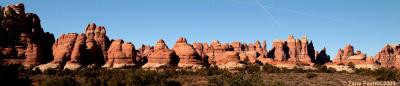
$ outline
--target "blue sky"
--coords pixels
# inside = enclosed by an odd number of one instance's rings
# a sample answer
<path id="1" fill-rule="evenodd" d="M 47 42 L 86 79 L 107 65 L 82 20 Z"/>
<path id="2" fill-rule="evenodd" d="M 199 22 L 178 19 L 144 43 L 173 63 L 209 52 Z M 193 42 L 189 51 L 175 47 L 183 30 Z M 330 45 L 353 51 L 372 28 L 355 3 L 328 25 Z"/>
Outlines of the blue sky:
<path id="1" fill-rule="evenodd" d="M 270 50 L 273 39 L 285 39 L 291 34 L 298 38 L 303 35 L 307 35 L 309 39 L 313 41 L 317 51 L 325 47 L 328 49 L 328 53 L 333 57 L 339 48 L 343 48 L 347 44 L 353 44 L 356 50 L 361 50 L 369 55 L 374 56 L 386 43 L 400 43 L 400 4 L 400 0 L 120 0 L 116 1 L 108 0 L 43 0 L 39 1 L 31 0 L 1 0 L 0 5 L 3 6 L 21 2 L 25 4 L 26 11 L 35 13 L 39 15 L 41 19 L 42 27 L 47 31 L 55 34 L 57 39 L 61 33 L 73 32 L 80 33 L 84 30 L 87 24 L 92 22 L 106 27 L 108 36 L 113 39 L 120 38 L 134 43 L 138 47 L 142 44 L 149 44 L 154 45 L 158 39 L 163 38 L 171 48 L 178 37 L 185 36 L 191 44 L 193 41 L 206 42 L 210 42 L 217 39 L 223 42 L 231 42 L 236 40 L 248 43 L 258 40 L 266 40 Z"/>

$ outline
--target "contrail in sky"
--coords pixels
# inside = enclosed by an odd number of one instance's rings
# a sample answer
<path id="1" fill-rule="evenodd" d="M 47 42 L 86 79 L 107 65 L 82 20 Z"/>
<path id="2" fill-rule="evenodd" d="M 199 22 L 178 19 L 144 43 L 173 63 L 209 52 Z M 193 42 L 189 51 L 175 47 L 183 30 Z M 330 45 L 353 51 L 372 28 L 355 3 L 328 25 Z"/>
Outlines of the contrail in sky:
<path id="1" fill-rule="evenodd" d="M 255 0 L 259 7 L 261 7 L 265 13 L 271 17 L 274 23 L 278 24 L 276 25 L 281 29 L 283 29 L 283 27 L 279 22 L 272 14 L 272 13 L 259 2 L 259 0 Z"/>
<path id="2" fill-rule="evenodd" d="M 229 0 L 234 2 L 235 2 L 235 3 L 248 5 L 253 6 L 263 7 L 264 10 L 264 8 L 267 9 L 267 8 L 281 11 L 283 11 L 297 14 L 302 15 L 318 18 L 330 20 L 336 22 L 345 23 L 355 25 L 360 25 L 360 24 L 355 22 L 347 21 L 340 19 L 333 18 L 331 17 L 325 16 L 309 13 L 299 11 L 288 9 L 276 7 L 263 5 L 261 3 L 260 4 L 258 0 L 256 0 L 257 2 L 256 4 L 247 2 L 244 2 L 236 0 Z"/>

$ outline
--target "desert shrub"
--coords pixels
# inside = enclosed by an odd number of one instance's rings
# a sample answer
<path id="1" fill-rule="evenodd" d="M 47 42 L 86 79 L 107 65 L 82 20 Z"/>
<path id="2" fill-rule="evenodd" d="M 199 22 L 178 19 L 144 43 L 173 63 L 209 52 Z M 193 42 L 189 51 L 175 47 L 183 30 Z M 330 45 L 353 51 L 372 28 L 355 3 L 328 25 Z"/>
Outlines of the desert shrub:
<path id="1" fill-rule="evenodd" d="M 270 73 L 281 73 L 282 72 L 281 68 L 276 67 L 267 63 L 268 64 L 265 64 L 262 66 L 263 72 Z"/>
<path id="2" fill-rule="evenodd" d="M 56 73 L 61 71 L 63 70 L 55 69 L 50 69 L 52 68 L 48 69 L 47 69 L 43 71 L 43 74 L 48 75 L 55 75 L 60 73 Z"/>
<path id="3" fill-rule="evenodd" d="M 357 68 L 354 73 L 358 74 L 359 75 L 367 75 L 376 77 L 377 80 L 382 81 L 398 81 L 400 78 L 400 76 L 399 71 L 393 68 L 381 68 L 374 70 L 361 68 Z"/>
<path id="4" fill-rule="evenodd" d="M 249 64 L 244 67 L 245 68 L 240 69 L 239 68 L 240 72 L 242 72 L 250 74 L 260 73 L 261 72 L 260 65 L 256 64 Z"/>
<path id="5" fill-rule="evenodd" d="M 305 73 L 307 71 L 302 68 L 294 67 L 291 71 L 295 73 Z"/>
<path id="6" fill-rule="evenodd" d="M 317 68 L 316 72 L 323 73 L 335 73 L 336 71 L 336 69 L 332 68 L 328 68 L 324 65 L 314 65 L 316 66 L 313 66 Z"/>
<path id="7" fill-rule="evenodd" d="M 348 66 L 352 69 L 356 69 L 355 66 L 356 65 L 352 62 L 350 62 L 346 65 Z"/>
<path id="8" fill-rule="evenodd" d="M 378 77 L 376 79 L 380 81 L 398 81 L 399 79 L 399 75 L 397 70 L 392 68 L 381 68 L 377 70 L 376 70 L 374 75 Z"/>
<path id="9" fill-rule="evenodd" d="M 45 79 L 38 84 L 41 86 L 77 86 L 78 84 L 73 77 L 67 76 L 66 77 L 62 76 L 57 76 L 59 77 L 49 77 L 43 78 Z"/>
<path id="10" fill-rule="evenodd" d="M 207 76 L 217 75 L 226 74 L 230 74 L 230 72 L 229 71 L 224 69 L 220 69 L 216 67 L 207 67 L 209 68 L 200 69 L 196 72 L 200 75 Z"/>
<path id="11" fill-rule="evenodd" d="M 268 86 L 286 86 L 284 82 L 278 81 L 272 81 L 274 82 L 270 82 Z"/>
<path id="12" fill-rule="evenodd" d="M 209 85 L 222 86 L 263 86 L 264 84 L 260 75 L 261 74 L 247 74 L 240 72 L 242 73 L 235 73 L 227 74 L 215 75 L 208 77 Z"/>
<path id="13" fill-rule="evenodd" d="M 306 78 L 311 79 L 318 76 L 317 75 L 317 74 L 311 72 L 307 72 L 306 74 Z"/>

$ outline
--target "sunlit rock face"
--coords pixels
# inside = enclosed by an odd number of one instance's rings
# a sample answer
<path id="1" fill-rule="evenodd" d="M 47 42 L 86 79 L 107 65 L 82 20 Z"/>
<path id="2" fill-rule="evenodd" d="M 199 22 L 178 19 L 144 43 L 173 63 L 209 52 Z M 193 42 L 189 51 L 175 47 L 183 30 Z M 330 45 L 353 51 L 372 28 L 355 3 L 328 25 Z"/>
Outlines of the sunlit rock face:
<path id="1" fill-rule="evenodd" d="M 240 61 L 239 57 L 239 53 L 235 51 L 228 51 L 222 54 L 224 55 L 221 57 L 217 57 L 216 60 L 216 66 L 219 68 L 226 69 L 230 69 L 243 68 L 244 66 L 244 64 L 241 64 Z"/>
<path id="2" fill-rule="evenodd" d="M 202 64 L 201 58 L 194 48 L 193 47 L 193 46 L 187 43 L 186 38 L 185 38 L 182 37 L 177 40 L 175 46 L 174 44 L 173 50 L 178 57 L 179 57 L 179 60 L 178 67 L 185 68 L 194 68 L 196 69 L 204 67 L 203 66 L 203 62 Z"/>
<path id="3" fill-rule="evenodd" d="M 53 61 L 50 62 L 46 64 L 44 64 L 37 66 L 40 70 L 52 69 L 56 69 L 56 68 L 60 69 L 63 68 L 67 61 L 71 60 L 75 60 L 75 61 L 81 57 L 79 57 L 80 53 L 78 52 L 80 52 L 79 48 L 82 47 L 81 44 L 85 38 L 84 35 L 77 35 L 79 34 L 73 33 L 67 33 L 69 34 L 65 34 L 61 35 L 53 45 Z M 78 47 L 74 49 L 77 45 Z M 73 58 L 73 59 L 71 58 L 72 56 Z M 74 52 L 72 51 L 75 50 Z M 77 40 L 78 38 L 78 42 Z M 79 39 L 78 37 L 79 36 Z"/>
<path id="4" fill-rule="evenodd" d="M 101 67 L 110 68 L 121 68 L 132 67 L 136 65 L 135 63 L 134 65 L 134 60 L 136 60 L 136 53 L 134 45 L 130 42 L 125 42 L 121 39 L 117 39 L 113 41 L 112 42 L 107 52 L 108 54 L 106 63 Z"/>
<path id="5" fill-rule="evenodd" d="M 87 27 L 84 33 L 79 34 L 75 33 L 69 33 L 61 35 L 53 45 L 52 52 L 53 50 L 53 60 L 47 64 L 43 64 L 38 66 L 41 70 L 62 68 L 72 70 L 76 70 L 85 67 L 98 67 L 102 66 L 105 62 L 107 56 L 104 56 L 104 52 L 102 48 L 108 48 L 109 41 L 107 36 L 105 35 L 106 33 L 105 28 L 102 26 L 97 26 L 93 23 L 87 25 Z M 27 48 L 30 49 L 35 50 L 35 46 L 32 46 Z M 37 54 L 30 54 L 34 56 Z M 30 61 L 32 60 L 28 60 L 26 61 Z"/>
<path id="6" fill-rule="evenodd" d="M 391 44 L 393 45 L 387 45 L 378 52 L 375 56 L 376 61 L 381 64 L 382 67 L 391 67 L 400 68 L 400 45 L 395 45 Z"/>
<path id="7" fill-rule="evenodd" d="M 356 68 L 364 68 L 375 69 L 380 68 L 380 65 L 376 62 L 374 58 L 370 57 L 367 57 L 366 54 L 365 54 L 360 51 L 358 51 L 354 52 L 354 47 L 351 45 L 349 44 L 345 46 L 343 50 L 341 49 L 339 49 L 339 50 L 333 61 L 333 63 L 328 64 L 334 68 L 336 68 L 333 66 L 344 66 L 350 64 L 350 63 L 354 64 Z"/>

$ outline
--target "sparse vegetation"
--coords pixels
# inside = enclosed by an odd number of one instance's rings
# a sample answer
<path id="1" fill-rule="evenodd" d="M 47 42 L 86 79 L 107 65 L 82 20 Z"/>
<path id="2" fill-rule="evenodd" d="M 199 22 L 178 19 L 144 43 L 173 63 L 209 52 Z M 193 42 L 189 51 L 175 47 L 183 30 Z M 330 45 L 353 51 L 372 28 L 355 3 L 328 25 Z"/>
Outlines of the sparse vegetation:
<path id="1" fill-rule="evenodd" d="M 262 65 L 255 65 L 249 65 L 242 69 L 238 69 L 235 73 L 230 70 L 219 69 L 215 67 L 209 67 L 197 70 L 190 70 L 174 68 L 165 68 L 158 70 L 146 70 L 139 68 L 117 69 L 90 68 L 73 71 L 71 70 L 66 70 L 50 69 L 43 72 L 39 71 L 38 69 L 32 70 L 32 68 L 24 68 L 20 65 L 1 65 L 0 69 L 1 73 L 0 82 L 5 83 L 20 82 L 16 85 L 28 85 L 37 84 L 43 86 L 105 86 L 118 86 L 122 85 L 135 86 L 149 85 L 166 86 L 172 85 L 177 86 L 185 84 L 192 84 L 189 82 L 195 80 L 204 81 L 205 85 L 221 86 L 222 85 L 238 86 L 259 85 L 280 86 L 294 84 L 296 84 L 291 82 L 289 83 L 284 80 L 303 80 L 301 79 L 311 80 L 317 77 L 321 80 L 321 77 L 337 74 L 347 76 L 353 75 L 368 76 L 374 77 L 373 80 L 386 81 L 399 81 L 399 75 L 398 71 L 392 68 L 383 68 L 374 70 L 366 69 L 356 69 L 354 74 L 348 73 L 340 73 L 335 70 L 322 65 L 315 65 L 316 70 L 304 70 L 301 68 L 292 68 L 294 69 L 280 68 L 268 64 Z M 304 78 L 295 78 L 301 76 Z M 278 78 L 283 76 L 285 78 Z M 331 77 L 337 77 L 336 75 Z M 190 78 L 185 80 L 184 78 Z M 274 80 L 278 79 L 278 81 Z"/>
<path id="2" fill-rule="evenodd" d="M 392 68 L 380 68 L 375 70 L 367 69 L 359 68 L 361 69 L 356 68 L 358 69 L 355 69 L 355 73 L 361 75 L 365 75 L 372 76 L 376 77 L 376 80 L 381 81 L 399 81 L 400 79 L 400 75 L 399 70 Z"/>

